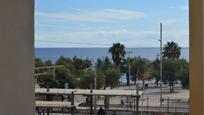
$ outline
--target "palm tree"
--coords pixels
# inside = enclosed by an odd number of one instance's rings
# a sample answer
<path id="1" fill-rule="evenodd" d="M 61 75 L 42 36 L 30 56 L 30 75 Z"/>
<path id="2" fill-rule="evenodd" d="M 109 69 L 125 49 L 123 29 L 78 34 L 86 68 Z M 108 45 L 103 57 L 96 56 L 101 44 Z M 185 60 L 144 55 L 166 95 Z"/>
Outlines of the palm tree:
<path id="1" fill-rule="evenodd" d="M 117 67 L 119 67 L 121 63 L 122 59 L 123 60 L 125 56 L 126 51 L 125 53 L 125 48 L 123 44 L 118 43 L 114 43 L 112 47 L 110 47 L 109 52 L 111 53 L 112 57 L 112 59 L 114 63 L 116 66 Z"/>
<path id="2" fill-rule="evenodd" d="M 167 42 L 167 43 L 164 47 L 163 56 L 164 58 L 173 59 L 178 59 L 180 57 L 181 53 L 181 47 L 177 46 L 179 45 L 173 41 L 169 42 Z"/>
<path id="3" fill-rule="evenodd" d="M 121 69 L 120 66 L 123 60 L 124 60 L 125 54 L 126 53 L 125 50 L 125 46 L 122 44 L 118 43 L 114 43 L 112 47 L 109 48 L 109 53 L 111 53 L 112 57 L 112 59 L 116 68 L 119 72 L 119 76 L 118 76 L 120 79 L 120 72 L 121 74 L 120 69 Z"/>
<path id="4" fill-rule="evenodd" d="M 163 78 L 167 78 L 167 80 L 169 83 L 170 89 L 170 93 L 174 91 L 174 82 L 176 78 L 176 67 L 174 67 L 174 65 L 176 66 L 177 64 L 176 65 L 177 58 L 178 60 L 181 54 L 181 47 L 179 47 L 179 45 L 173 41 L 169 42 L 166 42 L 168 43 L 164 46 L 163 57 L 167 59 L 168 60 L 163 61 L 167 64 L 163 64 L 167 66 L 165 67 L 164 65 L 164 75 L 165 77 Z"/>

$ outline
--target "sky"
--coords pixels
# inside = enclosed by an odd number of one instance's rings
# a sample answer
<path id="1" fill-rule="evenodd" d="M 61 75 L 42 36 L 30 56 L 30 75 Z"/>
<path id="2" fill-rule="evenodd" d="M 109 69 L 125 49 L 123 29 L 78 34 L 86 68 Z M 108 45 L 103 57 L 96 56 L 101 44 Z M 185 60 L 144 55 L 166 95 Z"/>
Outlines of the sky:
<path id="1" fill-rule="evenodd" d="M 51 48 L 70 47 L 110 47 L 114 43 L 119 42 L 125 45 L 125 47 L 159 47 L 159 39 L 160 23 L 164 24 L 163 25 L 163 40 L 164 44 L 169 41 L 174 41 L 182 47 L 189 47 L 189 39 L 188 8 L 188 0 L 36 0 L 35 7 L 35 48 L 47 47 Z"/>

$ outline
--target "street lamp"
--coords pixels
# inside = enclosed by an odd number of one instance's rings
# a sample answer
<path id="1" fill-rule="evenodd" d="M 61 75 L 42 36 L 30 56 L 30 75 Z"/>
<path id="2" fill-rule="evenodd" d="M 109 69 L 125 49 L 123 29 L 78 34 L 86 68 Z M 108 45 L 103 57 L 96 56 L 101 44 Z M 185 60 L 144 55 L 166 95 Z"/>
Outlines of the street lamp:
<path id="1" fill-rule="evenodd" d="M 162 43 L 162 23 L 160 23 L 160 41 L 159 39 L 160 43 L 160 105 L 162 108 L 162 69 L 163 67 L 162 62 L 163 58 L 162 54 L 163 50 Z"/>

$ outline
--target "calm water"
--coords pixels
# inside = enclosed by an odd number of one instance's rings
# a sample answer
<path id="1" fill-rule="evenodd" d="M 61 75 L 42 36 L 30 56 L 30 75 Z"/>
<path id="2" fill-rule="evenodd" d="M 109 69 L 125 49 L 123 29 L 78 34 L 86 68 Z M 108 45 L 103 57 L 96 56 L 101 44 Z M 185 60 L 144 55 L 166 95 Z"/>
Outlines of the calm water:
<path id="1" fill-rule="evenodd" d="M 111 56 L 108 52 L 108 48 L 36 48 L 35 51 L 35 57 L 40 58 L 44 61 L 49 59 L 53 62 L 55 62 L 60 56 L 71 57 L 78 56 L 76 57 L 84 58 L 88 58 L 94 60 L 98 59 L 96 58 L 101 58 L 107 56 L 111 57 Z M 136 56 L 140 56 L 152 60 L 156 59 L 157 55 L 160 53 L 160 49 L 158 48 L 127 48 L 126 51 L 130 51 L 134 53 L 131 54 L 131 57 Z M 183 58 L 189 60 L 189 48 L 182 48 L 181 53 L 181 58 Z"/>

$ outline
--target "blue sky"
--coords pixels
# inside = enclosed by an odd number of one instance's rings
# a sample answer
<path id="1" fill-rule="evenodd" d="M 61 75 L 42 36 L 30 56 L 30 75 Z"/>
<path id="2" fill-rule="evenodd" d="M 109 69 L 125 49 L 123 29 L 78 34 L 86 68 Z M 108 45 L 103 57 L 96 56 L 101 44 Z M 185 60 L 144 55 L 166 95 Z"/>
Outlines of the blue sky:
<path id="1" fill-rule="evenodd" d="M 181 47 L 189 47 L 188 28 L 188 0 L 36 0 L 35 11 L 35 47 L 110 47 L 112 43 L 119 42 L 123 43 L 127 47 L 159 47 L 159 23 L 162 22 L 163 24 L 163 34 L 164 44 L 168 41 L 174 41 L 178 43 Z"/>

